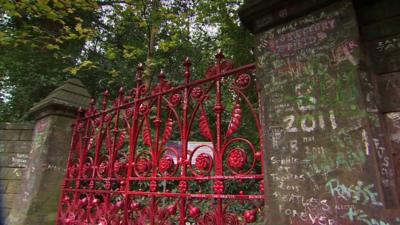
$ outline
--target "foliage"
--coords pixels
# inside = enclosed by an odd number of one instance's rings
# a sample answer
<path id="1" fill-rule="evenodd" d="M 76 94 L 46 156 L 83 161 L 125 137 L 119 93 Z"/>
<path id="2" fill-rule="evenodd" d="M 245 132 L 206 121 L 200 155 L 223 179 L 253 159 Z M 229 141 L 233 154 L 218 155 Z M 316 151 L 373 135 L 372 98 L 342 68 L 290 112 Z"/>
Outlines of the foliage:
<path id="1" fill-rule="evenodd" d="M 193 63 L 193 79 L 201 78 L 205 70 L 212 62 L 216 48 L 222 48 L 228 58 L 232 59 L 238 64 L 244 64 L 253 61 L 251 52 L 252 36 L 240 26 L 237 10 L 242 1 L 212 0 L 125 0 L 121 1 L 111 0 L 0 0 L 0 90 L 2 101 L 0 105 L 0 121 L 16 121 L 29 119 L 27 112 L 35 102 L 39 101 L 69 77 L 76 77 L 82 80 L 94 97 L 107 88 L 114 95 L 120 85 L 133 87 L 136 64 L 146 61 L 147 73 L 146 82 L 150 83 L 161 68 L 165 69 L 168 79 L 178 83 L 183 82 L 182 61 L 186 56 L 190 56 Z"/>

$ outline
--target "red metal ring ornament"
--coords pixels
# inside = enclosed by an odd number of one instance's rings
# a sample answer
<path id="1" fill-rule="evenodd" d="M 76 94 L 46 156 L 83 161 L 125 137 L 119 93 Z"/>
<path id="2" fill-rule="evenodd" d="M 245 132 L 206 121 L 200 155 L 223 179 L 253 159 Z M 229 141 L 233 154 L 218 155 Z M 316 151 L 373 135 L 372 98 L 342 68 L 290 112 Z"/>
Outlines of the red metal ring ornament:
<path id="1" fill-rule="evenodd" d="M 191 163 L 193 160 L 194 154 L 200 149 L 204 147 L 205 147 L 211 150 L 211 152 L 214 152 L 213 148 L 211 146 L 207 145 L 200 145 L 193 149 L 192 151 L 189 158 L 189 165 L 190 171 L 196 176 L 204 176 L 209 175 L 213 167 L 213 159 L 210 154 L 206 153 L 202 153 L 197 156 L 195 160 L 195 166 L 196 166 L 198 157 L 202 157 L 203 158 L 201 163 L 204 164 L 201 168 L 193 168 L 193 164 Z"/>
<path id="2" fill-rule="evenodd" d="M 225 144 L 223 150 L 224 154 L 222 155 L 228 154 L 227 160 L 228 160 L 227 164 L 229 169 L 233 174 L 238 175 L 244 175 L 248 174 L 254 169 L 257 159 L 256 155 L 256 150 L 253 145 L 250 141 L 244 138 L 234 138 Z M 247 154 L 241 155 L 243 154 L 239 153 L 240 155 L 238 160 L 235 159 L 235 162 L 232 162 L 234 160 L 228 157 L 231 156 L 231 152 L 234 151 L 245 151 L 241 148 L 239 148 L 235 147 L 230 149 L 229 146 L 236 143 L 241 143 L 239 142 L 245 143 L 249 148 L 250 149 L 253 156 L 253 160 L 250 163 L 250 167 L 246 170 L 244 170 L 243 167 L 248 164 L 248 160 Z M 241 164 L 240 167 L 232 166 L 235 165 L 240 166 L 238 165 Z M 246 157 L 242 159 L 239 158 L 242 157 Z M 229 161 L 230 159 L 231 161 L 230 163 Z"/>
<path id="3" fill-rule="evenodd" d="M 160 173 L 165 176 L 174 176 L 178 170 L 179 166 L 179 164 L 174 162 L 173 158 L 169 156 L 165 156 L 163 157 L 168 157 L 168 161 L 164 163 L 170 163 L 169 168 L 161 169 L 161 166 L 160 166 L 162 159 L 166 159 L 167 158 L 160 157 L 158 164 L 159 166 L 158 168 Z M 168 151 L 173 153 L 175 157 L 176 160 L 179 161 L 179 156 L 178 151 L 174 148 L 170 147 L 166 147 L 160 154 L 160 156 L 163 156 Z"/>

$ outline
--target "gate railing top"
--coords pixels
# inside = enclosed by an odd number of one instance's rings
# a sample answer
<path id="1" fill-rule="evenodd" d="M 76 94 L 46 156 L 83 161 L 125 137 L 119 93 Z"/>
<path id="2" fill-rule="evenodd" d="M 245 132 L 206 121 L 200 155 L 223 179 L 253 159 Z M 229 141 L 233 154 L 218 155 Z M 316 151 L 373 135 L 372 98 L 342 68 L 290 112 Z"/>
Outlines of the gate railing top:
<path id="1" fill-rule="evenodd" d="M 255 70 L 255 63 L 245 65 L 234 69 L 230 61 L 224 61 L 224 63 L 220 73 L 215 73 L 215 66 L 208 69 L 205 75 L 206 78 L 194 81 L 190 81 L 190 67 L 191 63 L 188 57 L 185 60 L 184 64 L 186 68 L 185 75 L 185 83 L 177 87 L 173 87 L 165 80 L 165 76 L 163 70 L 160 71 L 159 80 L 154 90 L 148 93 L 151 94 L 144 95 L 142 94 L 146 93 L 148 88 L 142 83 L 142 75 L 144 70 L 144 66 L 141 62 L 137 67 L 136 76 L 136 85 L 137 87 L 131 90 L 131 96 L 139 95 L 139 97 L 127 102 L 124 96 L 124 89 L 122 86 L 119 91 L 119 95 L 116 100 L 121 101 L 121 97 L 124 100 L 117 105 L 107 108 L 107 103 L 109 95 L 110 95 L 108 90 L 105 91 L 103 95 L 102 108 L 100 112 L 95 109 L 96 102 L 93 98 L 90 103 L 90 107 L 86 112 L 84 117 L 79 116 L 84 112 L 82 108 L 78 109 L 77 119 L 88 119 L 92 117 L 97 117 L 104 113 L 108 113 L 119 108 L 127 108 L 138 102 L 142 102 L 164 95 L 181 91 L 187 88 L 198 86 L 222 78 L 229 76 L 238 74 L 242 72 Z M 237 82 L 243 82 L 238 85 L 247 85 L 250 80 L 246 77 L 240 77 Z M 165 90 L 158 91 L 159 85 L 165 85 Z M 142 91 L 136 92 L 139 88 Z"/>

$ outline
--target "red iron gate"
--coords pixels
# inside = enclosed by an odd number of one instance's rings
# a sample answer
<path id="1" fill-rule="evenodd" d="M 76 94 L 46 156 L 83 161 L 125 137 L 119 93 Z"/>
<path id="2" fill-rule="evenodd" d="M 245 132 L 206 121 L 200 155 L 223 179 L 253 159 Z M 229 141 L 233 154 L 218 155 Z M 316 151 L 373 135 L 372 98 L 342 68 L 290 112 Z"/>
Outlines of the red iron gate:
<path id="1" fill-rule="evenodd" d="M 185 60 L 184 84 L 173 88 L 161 71 L 157 85 L 149 92 L 142 83 L 143 66 L 138 67 L 136 77 L 136 87 L 126 95 L 121 87 L 118 97 L 108 105 L 108 92 L 104 93 L 101 109 L 96 109 L 94 100 L 83 116 L 81 112 L 74 125 L 73 134 L 66 175 L 63 185 L 57 220 L 58 225 L 82 225 L 93 224 L 100 225 L 155 224 L 159 225 L 176 224 L 235 224 L 258 223 L 262 222 L 262 210 L 264 198 L 264 175 L 262 129 L 258 115 L 258 98 L 252 74 L 255 68 L 254 63 L 234 69 L 232 63 L 224 58 L 223 53 L 217 53 L 216 64 L 207 70 L 205 79 L 190 82 L 190 60 Z M 205 141 L 194 145 L 192 140 Z"/>

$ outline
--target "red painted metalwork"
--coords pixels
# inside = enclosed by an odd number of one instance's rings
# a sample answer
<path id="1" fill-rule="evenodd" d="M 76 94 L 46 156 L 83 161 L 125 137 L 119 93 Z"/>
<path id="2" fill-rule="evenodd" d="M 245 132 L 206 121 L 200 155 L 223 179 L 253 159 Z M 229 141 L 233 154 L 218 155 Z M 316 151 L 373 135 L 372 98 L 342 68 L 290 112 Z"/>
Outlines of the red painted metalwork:
<path id="1" fill-rule="evenodd" d="M 160 72 L 158 84 L 150 91 L 142 83 L 143 66 L 138 66 L 136 78 L 136 87 L 126 95 L 124 89 L 120 88 L 118 97 L 109 105 L 109 93 L 105 91 L 100 110 L 96 109 L 94 100 L 85 114 L 81 111 L 74 125 L 66 176 L 63 185 L 57 221 L 58 225 L 94 224 L 98 225 L 143 224 L 185 224 L 189 222 L 193 224 L 244 224 L 262 221 L 262 209 L 264 198 L 264 176 L 262 131 L 257 108 L 257 98 L 254 94 L 255 87 L 253 75 L 255 64 L 248 65 L 234 69 L 231 61 L 225 59 L 220 51 L 216 56 L 216 64 L 207 70 L 205 79 L 191 82 L 190 59 L 184 61 L 184 84 L 174 88 L 165 78 L 164 72 Z M 206 140 L 189 150 L 189 145 L 192 140 Z M 171 140 L 179 141 L 172 144 Z"/>

